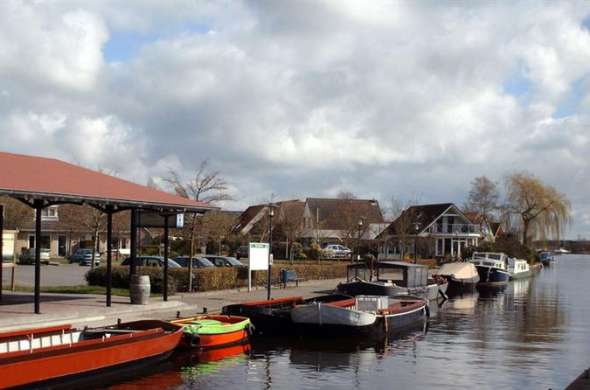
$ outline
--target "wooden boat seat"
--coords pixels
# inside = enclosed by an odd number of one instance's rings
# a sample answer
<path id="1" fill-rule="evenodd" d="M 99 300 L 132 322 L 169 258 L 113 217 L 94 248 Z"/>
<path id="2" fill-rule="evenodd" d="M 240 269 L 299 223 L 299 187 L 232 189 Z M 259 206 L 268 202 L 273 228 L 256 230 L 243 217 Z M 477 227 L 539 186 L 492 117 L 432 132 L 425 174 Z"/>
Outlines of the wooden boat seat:
<path id="1" fill-rule="evenodd" d="M 37 336 L 22 338 L 14 340 L 7 340 L 0 343 L 0 353 L 17 352 L 62 345 L 67 345 L 77 343 L 81 340 L 81 331 L 75 331 L 73 332 L 65 332 L 58 334 L 41 335 Z"/>

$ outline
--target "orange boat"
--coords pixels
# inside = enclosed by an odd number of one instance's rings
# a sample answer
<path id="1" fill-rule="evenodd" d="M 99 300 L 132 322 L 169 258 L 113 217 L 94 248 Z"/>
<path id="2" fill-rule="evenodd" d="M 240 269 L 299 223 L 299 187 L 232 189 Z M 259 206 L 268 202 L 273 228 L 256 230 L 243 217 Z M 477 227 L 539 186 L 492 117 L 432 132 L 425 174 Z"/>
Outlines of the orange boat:
<path id="1" fill-rule="evenodd" d="M 251 324 L 248 318 L 239 316 L 217 315 L 204 315 L 195 317 L 181 319 L 172 321 L 173 324 L 179 325 L 183 326 L 184 336 L 184 345 L 193 348 L 207 349 L 223 347 L 244 342 L 248 340 Z"/>
<path id="2" fill-rule="evenodd" d="M 67 325 L 0 333 L 0 388 L 6 388 L 44 383 L 50 383 L 55 380 L 63 380 L 67 377 L 78 377 L 101 370 L 154 360 L 161 360 L 167 358 L 179 344 L 183 334 L 181 326 L 155 320 L 146 320 L 118 324 L 110 327 L 77 329 Z"/>

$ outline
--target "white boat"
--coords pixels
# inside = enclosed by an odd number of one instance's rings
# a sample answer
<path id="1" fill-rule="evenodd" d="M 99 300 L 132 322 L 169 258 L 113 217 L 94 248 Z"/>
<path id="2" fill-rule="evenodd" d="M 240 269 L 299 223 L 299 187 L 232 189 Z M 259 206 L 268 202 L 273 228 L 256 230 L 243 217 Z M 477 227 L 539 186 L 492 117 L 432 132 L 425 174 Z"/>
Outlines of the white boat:
<path id="1" fill-rule="evenodd" d="M 320 326 L 336 327 L 359 328 L 371 326 L 376 322 L 376 313 L 368 312 L 355 309 L 354 302 L 352 306 L 341 304 L 339 302 L 329 303 L 314 302 L 309 304 L 295 306 L 291 311 L 291 320 L 296 324 L 304 324 Z"/>
<path id="2" fill-rule="evenodd" d="M 532 274 L 532 270 L 526 260 L 519 259 L 511 257 L 507 257 L 507 269 L 510 275 L 510 280 L 516 279 L 520 279 L 530 277 Z"/>
<path id="3" fill-rule="evenodd" d="M 556 255 L 567 254 L 571 253 L 570 251 L 563 248 L 559 248 L 559 249 L 553 251 L 554 254 Z"/>
<path id="4" fill-rule="evenodd" d="M 480 279 L 479 286 L 484 287 L 497 287 L 505 285 L 509 282 L 510 275 L 507 268 L 507 255 L 503 253 L 487 252 L 474 252 L 470 261 L 470 262 L 474 264 L 478 272 Z"/>
<path id="5" fill-rule="evenodd" d="M 452 262 L 442 265 L 441 267 L 435 274 L 445 278 L 448 283 L 448 287 L 447 294 L 452 295 L 472 291 L 474 290 L 476 285 L 480 280 L 478 272 L 474 264 L 470 262 Z"/>

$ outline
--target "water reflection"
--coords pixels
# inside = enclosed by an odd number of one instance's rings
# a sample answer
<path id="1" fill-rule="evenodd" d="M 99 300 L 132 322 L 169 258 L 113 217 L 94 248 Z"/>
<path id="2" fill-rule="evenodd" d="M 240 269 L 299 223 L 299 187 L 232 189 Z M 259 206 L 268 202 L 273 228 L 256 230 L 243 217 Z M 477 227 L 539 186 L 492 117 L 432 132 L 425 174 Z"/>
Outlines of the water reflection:
<path id="1" fill-rule="evenodd" d="M 178 356 L 150 373 L 113 388 L 128 389 L 140 387 L 194 389 L 232 389 L 237 388 L 268 389 L 369 388 L 382 389 L 401 388 L 472 389 L 563 388 L 584 369 L 590 366 L 590 330 L 587 325 L 590 320 L 590 297 L 586 286 L 590 277 L 590 257 L 563 256 L 558 267 L 543 270 L 533 278 L 510 282 L 506 288 L 494 290 L 486 289 L 452 298 L 440 307 L 432 306 L 428 328 L 424 324 L 381 340 L 345 339 L 260 338 L 253 341 L 250 350 L 244 350 L 223 359 L 213 356 Z"/>

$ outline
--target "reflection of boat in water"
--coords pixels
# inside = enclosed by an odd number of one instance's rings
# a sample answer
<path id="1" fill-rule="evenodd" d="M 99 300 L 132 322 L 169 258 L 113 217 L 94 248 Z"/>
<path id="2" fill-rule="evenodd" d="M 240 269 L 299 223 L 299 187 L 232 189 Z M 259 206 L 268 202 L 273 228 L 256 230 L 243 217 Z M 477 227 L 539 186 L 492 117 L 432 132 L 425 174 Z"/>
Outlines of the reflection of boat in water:
<path id="1" fill-rule="evenodd" d="M 473 313 L 476 305 L 477 305 L 479 295 L 478 292 L 474 292 L 474 293 L 457 296 L 453 298 L 446 302 L 446 307 L 455 310 L 453 311 L 458 311 L 468 313 Z"/>
<path id="2" fill-rule="evenodd" d="M 479 286 L 479 285 L 476 287 L 479 294 L 479 298 L 494 298 L 498 296 L 503 294 L 507 287 L 507 283 L 502 285 L 490 286 Z"/>
<path id="3" fill-rule="evenodd" d="M 177 359 L 177 361 L 182 362 L 181 373 L 182 378 L 193 380 L 202 377 L 206 380 L 206 375 L 212 374 L 224 369 L 235 367 L 246 360 L 251 349 L 250 344 L 246 343 L 228 347 L 190 353 L 184 356 L 182 360 Z"/>
<path id="4" fill-rule="evenodd" d="M 532 283 L 531 279 L 523 279 L 519 280 L 515 280 L 512 284 L 511 282 L 512 293 L 515 298 L 521 297 L 527 295 L 530 289 Z"/>
<path id="5" fill-rule="evenodd" d="M 306 340 L 287 340 L 288 344 L 283 346 L 290 350 L 290 363 L 310 367 L 317 370 L 330 369 L 347 368 L 360 363 L 370 368 L 380 356 L 393 354 L 406 348 L 411 348 L 415 342 L 423 340 L 427 330 L 425 322 L 413 326 L 401 332 L 393 333 L 387 338 L 371 341 L 360 339 L 347 339 L 339 338 L 334 340 L 328 339 L 312 341 Z M 375 353 L 358 353 L 364 351 L 370 351 Z"/>

